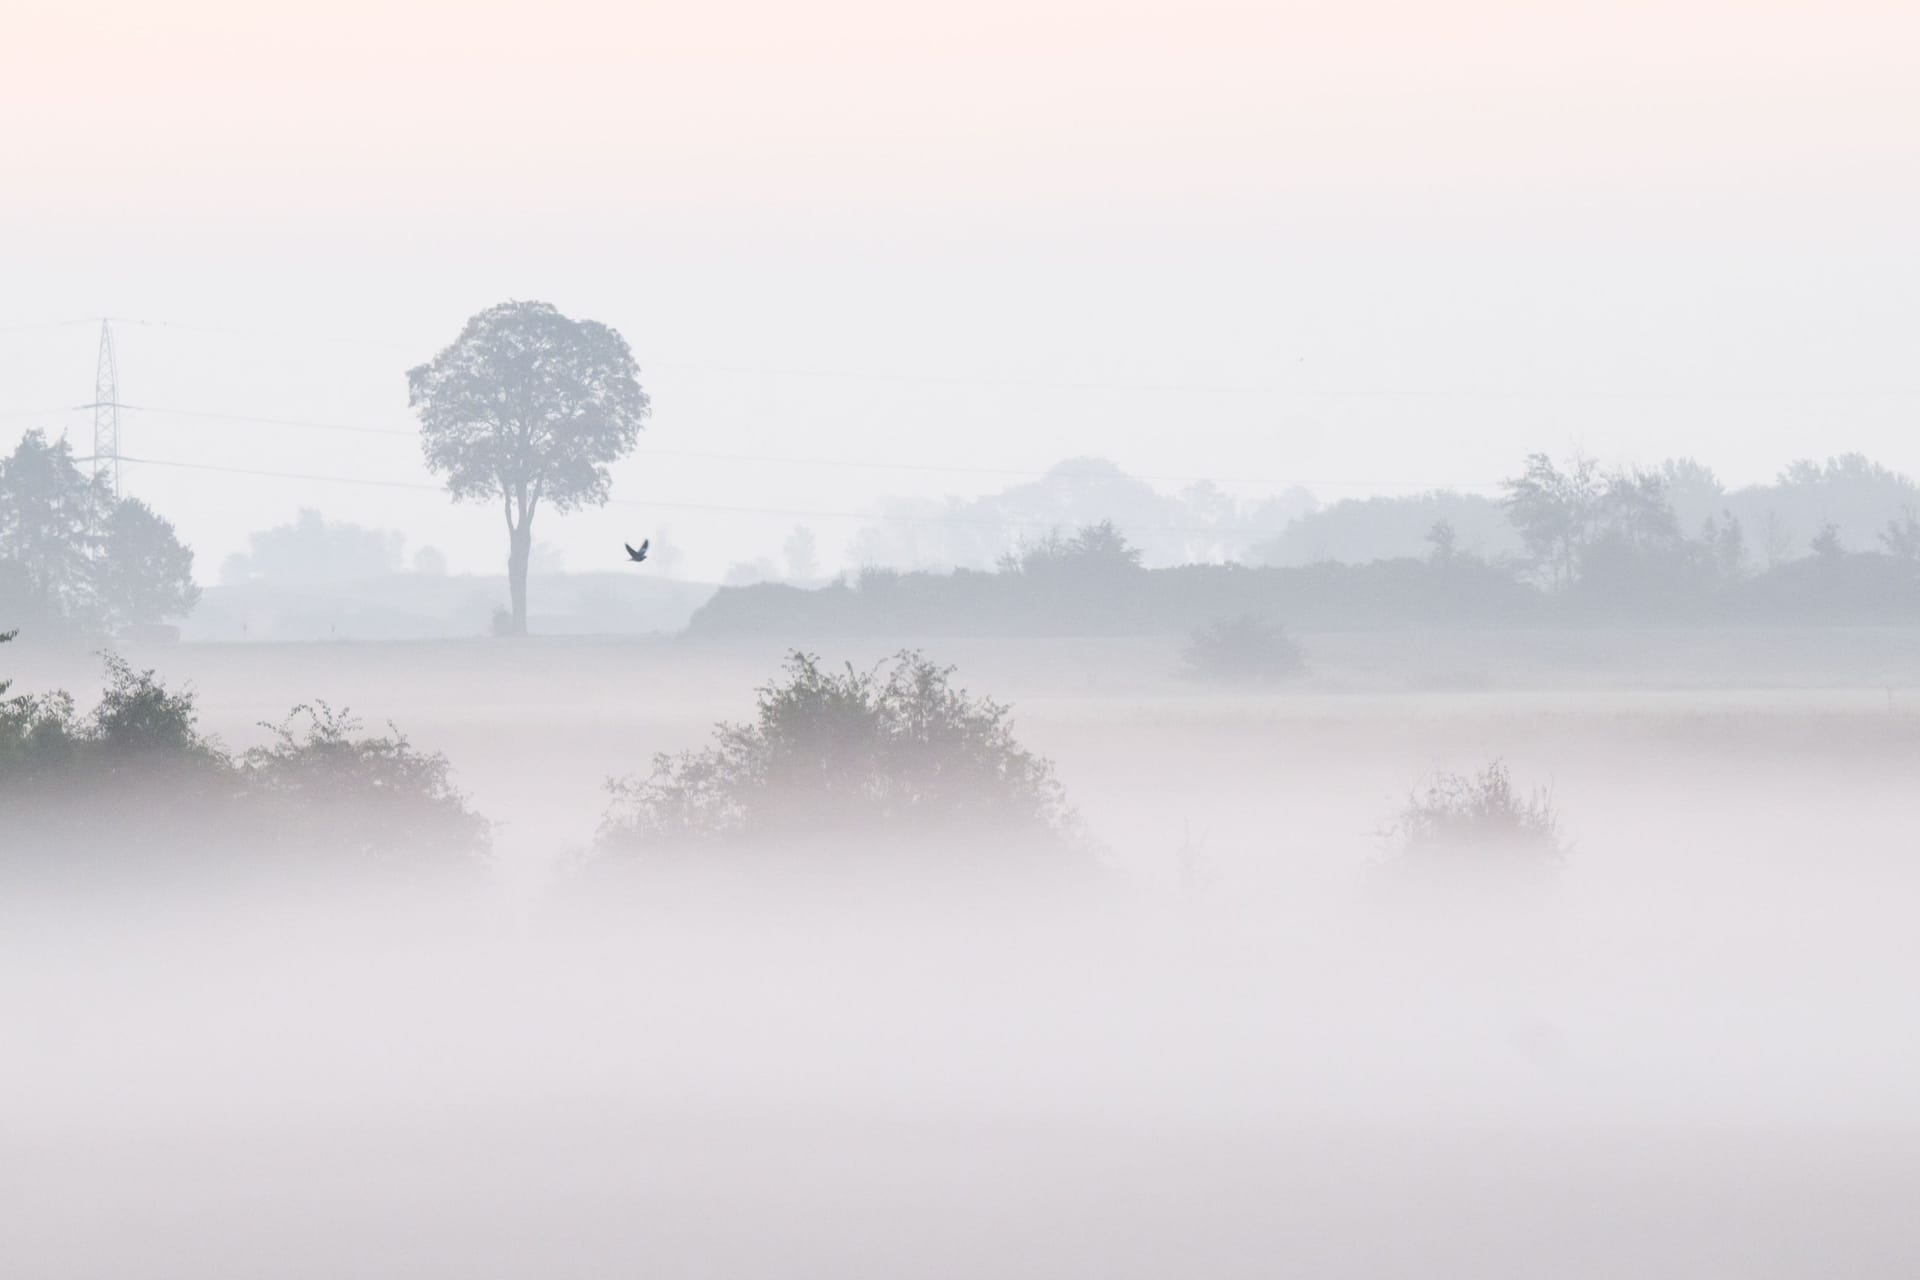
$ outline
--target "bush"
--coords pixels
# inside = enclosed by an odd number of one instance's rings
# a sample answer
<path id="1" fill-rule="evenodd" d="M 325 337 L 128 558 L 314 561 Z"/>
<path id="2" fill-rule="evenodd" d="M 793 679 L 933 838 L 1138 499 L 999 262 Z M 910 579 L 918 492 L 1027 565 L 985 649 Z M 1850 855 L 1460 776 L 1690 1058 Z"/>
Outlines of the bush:
<path id="1" fill-rule="evenodd" d="M 419 753 L 395 730 L 386 737 L 356 737 L 358 723 L 324 706 L 298 708 L 275 731 L 277 741 L 234 760 L 217 741 L 199 732 L 194 693 L 168 690 L 151 671 L 138 671 L 109 654 L 107 685 L 94 711 L 82 717 L 66 692 L 0 699 L 0 856 L 0 868 L 73 868 L 89 861 L 102 868 L 175 866 L 180 859 L 267 868 L 277 865 L 272 856 L 298 849 L 329 860 L 347 856 L 388 865 L 427 867 L 476 864 L 487 845 L 487 827 L 450 785 L 445 758 Z M 293 726 L 306 716 L 304 734 Z"/>
<path id="2" fill-rule="evenodd" d="M 1280 624 L 1249 614 L 1211 624 L 1191 634 L 1183 654 L 1187 673 L 1197 679 L 1236 684 L 1270 684 L 1298 675 L 1304 668 L 1304 654 Z"/>
<path id="3" fill-rule="evenodd" d="M 845 852 L 871 848 L 891 856 L 938 846 L 980 852 L 1011 849 L 1064 851 L 1079 844 L 1079 825 L 1047 760 L 1021 747 L 1012 736 L 1008 707 L 953 687 L 951 670 L 908 650 L 876 670 L 829 672 L 815 656 L 795 651 L 785 661 L 784 678 L 759 690 L 755 718 L 748 724 L 718 726 L 713 745 L 697 751 L 656 757 L 650 774 L 609 783 L 614 800 L 597 837 L 598 852 L 616 857 L 691 850 L 825 848 Z"/>
<path id="4" fill-rule="evenodd" d="M 242 763 L 247 793 L 272 816 L 267 829 L 281 846 L 320 844 L 327 852 L 388 861 L 402 857 L 413 863 L 455 861 L 486 847 L 489 824 L 467 807 L 466 798 L 451 785 L 449 763 L 441 753 L 419 753 L 395 726 L 388 724 L 388 737 L 356 737 L 361 722 L 323 702 L 295 707 L 282 723 L 264 725 L 275 735 L 272 744 L 247 751 Z"/>
<path id="5" fill-rule="evenodd" d="M 1393 830 L 1403 857 L 1429 865 L 1480 866 L 1550 866 L 1558 863 L 1565 850 L 1550 793 L 1541 788 L 1525 794 L 1516 792 L 1505 764 L 1497 759 L 1475 774 L 1441 773 L 1409 797 Z"/>

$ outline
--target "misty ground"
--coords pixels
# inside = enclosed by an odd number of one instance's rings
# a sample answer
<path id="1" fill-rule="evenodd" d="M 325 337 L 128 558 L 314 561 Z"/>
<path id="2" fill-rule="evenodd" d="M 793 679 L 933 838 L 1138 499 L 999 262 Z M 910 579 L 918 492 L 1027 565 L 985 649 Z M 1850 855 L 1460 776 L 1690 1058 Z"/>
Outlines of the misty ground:
<path id="1" fill-rule="evenodd" d="M 33 1276 L 1084 1275 L 1904 1275 L 1920 1264 L 1906 1216 L 1920 1160 L 1914 889 L 1920 888 L 1920 636 L 1906 630 L 1306 634 L 1310 675 L 1272 694 L 1223 694 L 1179 679 L 1177 640 L 953 641 L 924 645 L 974 689 L 1014 703 L 1021 740 L 1048 754 L 1109 855 L 1110 875 L 1073 900 L 927 896 L 560 901 L 555 866 L 594 833 L 605 778 L 702 740 L 715 719 L 745 716 L 779 649 L 600 640 L 165 647 L 128 655 L 198 689 L 206 727 L 245 747 L 294 700 L 321 696 L 450 755 L 459 781 L 499 824 L 496 879 L 465 897 L 143 902 L 8 910 L 0 994 L 16 1032 L 0 1183 L 0 1250 Z M 1521 784 L 1549 786 L 1573 845 L 1557 883 L 1520 892 L 1407 885 L 1381 832 L 1422 777 L 1497 757 Z M 98 684 L 88 659 L 21 653 L 20 688 Z M 870 662 L 896 646 L 865 640 L 813 645 L 825 658 Z"/>

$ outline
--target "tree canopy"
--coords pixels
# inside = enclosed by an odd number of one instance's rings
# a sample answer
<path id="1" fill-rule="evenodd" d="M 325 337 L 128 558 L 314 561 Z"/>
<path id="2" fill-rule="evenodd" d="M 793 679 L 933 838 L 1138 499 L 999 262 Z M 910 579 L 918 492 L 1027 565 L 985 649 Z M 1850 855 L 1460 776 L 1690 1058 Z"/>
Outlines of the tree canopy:
<path id="1" fill-rule="evenodd" d="M 408 372 L 410 404 L 419 418 L 426 464 L 443 476 L 455 500 L 499 500 L 509 533 L 509 573 L 515 631 L 525 631 L 525 581 L 532 545 L 531 522 L 542 505 L 562 511 L 606 502 L 611 481 L 608 465 L 633 449 L 651 406 L 638 380 L 638 367 L 625 340 L 611 327 L 589 320 L 574 320 L 542 302 L 506 302 L 472 316 L 450 347 Z"/>
<path id="2" fill-rule="evenodd" d="M 66 441 L 49 442 L 41 431 L 29 430 L 10 456 L 0 460 L 0 607 L 14 620 L 91 632 L 185 616 L 200 599 L 192 578 L 193 552 L 179 541 L 172 524 L 135 498 L 116 499 L 102 479 L 81 472 Z"/>

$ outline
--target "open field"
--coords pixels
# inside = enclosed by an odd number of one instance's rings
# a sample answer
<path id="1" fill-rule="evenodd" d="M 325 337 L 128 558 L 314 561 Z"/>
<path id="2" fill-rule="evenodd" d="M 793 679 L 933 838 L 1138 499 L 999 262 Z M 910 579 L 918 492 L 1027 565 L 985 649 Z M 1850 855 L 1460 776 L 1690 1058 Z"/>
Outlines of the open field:
<path id="1" fill-rule="evenodd" d="M 207 725 L 238 747 L 299 697 L 322 696 L 443 751 L 498 832 L 498 891 L 477 902 L 115 905 L 84 914 L 10 913 L 0 998 L 34 1034 L 8 1053 L 13 1095 L 36 1100 L 8 1117 L 0 1250 L 34 1276 L 1166 1276 L 1908 1275 L 1920 1265 L 1907 1211 L 1920 1161 L 1919 1010 L 1920 636 L 1898 632 L 1306 636 L 1313 674 L 1278 692 L 1238 697 L 1181 682 L 1173 643 L 1074 641 L 929 645 L 974 687 L 1014 703 L 1021 739 L 1054 757 L 1113 869 L 1086 902 L 556 899 L 556 860 L 592 837 L 606 776 L 700 742 L 714 719 L 744 716 L 778 649 L 581 640 L 304 646 L 181 646 L 131 655 L 198 689 Z M 1573 846 L 1554 885 L 1516 898 L 1407 894 L 1380 833 L 1423 776 L 1496 758 L 1552 793 Z M 22 653 L 21 686 L 94 684 L 86 662 Z M 868 663 L 893 646 L 871 642 L 822 654 Z"/>

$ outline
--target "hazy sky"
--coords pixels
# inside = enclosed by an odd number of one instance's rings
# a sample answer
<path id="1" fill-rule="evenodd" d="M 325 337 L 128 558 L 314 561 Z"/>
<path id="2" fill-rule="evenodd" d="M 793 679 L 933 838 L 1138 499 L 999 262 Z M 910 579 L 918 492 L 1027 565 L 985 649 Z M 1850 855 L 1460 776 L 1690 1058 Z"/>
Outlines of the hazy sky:
<path id="1" fill-rule="evenodd" d="M 618 507 L 537 526 L 573 568 L 617 567 L 617 540 L 670 526 L 696 572 L 766 553 L 802 518 L 834 554 L 856 520 L 700 508 L 859 513 L 883 493 L 976 493 L 1008 481 L 977 469 L 1041 469 L 1066 455 L 1103 454 L 1136 471 L 1233 480 L 1236 493 L 1301 482 L 1324 496 L 1498 480 L 1527 450 L 1583 448 L 1610 462 L 1695 453 L 1735 482 L 1765 478 L 1790 458 L 1856 449 L 1920 473 L 1920 11 L 1911 3 L 1655 3 L 840 3 L 8 4 L 0 56 L 0 444 L 35 424 L 89 438 L 84 414 L 31 412 L 89 400 L 97 324 L 59 322 L 108 314 L 163 323 L 118 326 L 124 400 L 123 451 L 151 459 L 428 484 L 412 440 L 153 411 L 159 409 L 406 429 L 404 370 L 451 339 L 468 313 L 508 297 L 537 298 L 620 327 L 633 344 L 657 411 L 638 454 L 616 470 Z M 492 508 L 454 509 L 433 493 L 132 466 L 126 487 L 177 520 L 208 580 L 248 533 L 310 505 L 444 547 L 458 569 L 495 569 L 505 544 Z"/>

